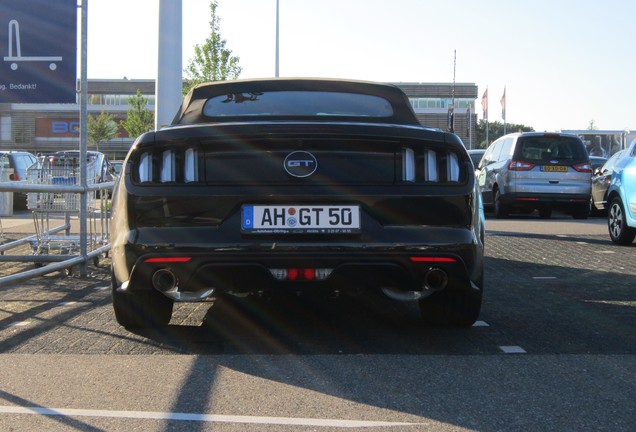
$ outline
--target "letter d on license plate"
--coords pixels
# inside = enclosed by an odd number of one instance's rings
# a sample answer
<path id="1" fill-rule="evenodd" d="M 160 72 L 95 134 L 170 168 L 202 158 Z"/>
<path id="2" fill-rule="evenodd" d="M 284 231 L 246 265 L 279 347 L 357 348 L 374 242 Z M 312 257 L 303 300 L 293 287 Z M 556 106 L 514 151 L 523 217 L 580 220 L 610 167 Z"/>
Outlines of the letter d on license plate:
<path id="1" fill-rule="evenodd" d="M 315 233 L 320 234 L 355 233 L 360 231 L 360 211 L 358 205 L 331 205 L 317 206 L 295 205 L 244 205 L 242 209 L 242 231 L 254 233 Z"/>

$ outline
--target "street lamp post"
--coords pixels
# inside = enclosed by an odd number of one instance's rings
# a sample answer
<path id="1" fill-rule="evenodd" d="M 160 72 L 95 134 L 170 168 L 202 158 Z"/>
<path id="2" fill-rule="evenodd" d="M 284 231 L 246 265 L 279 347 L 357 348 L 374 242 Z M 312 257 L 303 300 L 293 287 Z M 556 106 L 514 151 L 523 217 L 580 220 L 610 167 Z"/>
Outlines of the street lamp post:
<path id="1" fill-rule="evenodd" d="M 275 77 L 279 77 L 279 0 L 276 0 L 276 30 L 275 53 Z"/>

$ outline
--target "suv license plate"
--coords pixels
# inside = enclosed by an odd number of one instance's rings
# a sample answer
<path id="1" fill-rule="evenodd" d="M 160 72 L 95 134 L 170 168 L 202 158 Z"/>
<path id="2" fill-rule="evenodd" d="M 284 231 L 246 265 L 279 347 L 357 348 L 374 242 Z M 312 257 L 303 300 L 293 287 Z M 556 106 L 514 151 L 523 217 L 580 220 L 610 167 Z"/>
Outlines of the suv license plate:
<path id="1" fill-rule="evenodd" d="M 304 233 L 327 234 L 347 234 L 360 232 L 360 211 L 358 205 L 331 205 L 317 206 L 295 205 L 244 205 L 242 209 L 242 231 L 250 233 Z"/>
<path id="2" fill-rule="evenodd" d="M 566 166 L 542 166 L 542 171 L 547 172 L 568 172 L 568 167 Z"/>

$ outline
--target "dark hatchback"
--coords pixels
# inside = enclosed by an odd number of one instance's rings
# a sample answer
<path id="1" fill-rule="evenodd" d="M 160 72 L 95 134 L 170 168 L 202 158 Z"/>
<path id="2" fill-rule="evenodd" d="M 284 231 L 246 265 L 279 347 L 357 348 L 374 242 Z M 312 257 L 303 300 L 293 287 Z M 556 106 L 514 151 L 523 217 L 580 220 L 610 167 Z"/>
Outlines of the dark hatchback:
<path id="1" fill-rule="evenodd" d="M 309 79 L 270 79 L 211 83 L 196 87 L 186 97 L 171 126 L 139 136 L 129 153 L 114 193 L 111 237 L 113 306 L 118 323 L 129 328 L 168 324 L 175 301 L 199 301 L 218 296 L 283 295 L 287 293 L 371 295 L 380 293 L 396 301 L 418 301 L 423 319 L 432 325 L 469 326 L 479 317 L 483 291 L 484 217 L 470 158 L 457 135 L 420 126 L 403 91 L 391 85 L 353 81 Z"/>

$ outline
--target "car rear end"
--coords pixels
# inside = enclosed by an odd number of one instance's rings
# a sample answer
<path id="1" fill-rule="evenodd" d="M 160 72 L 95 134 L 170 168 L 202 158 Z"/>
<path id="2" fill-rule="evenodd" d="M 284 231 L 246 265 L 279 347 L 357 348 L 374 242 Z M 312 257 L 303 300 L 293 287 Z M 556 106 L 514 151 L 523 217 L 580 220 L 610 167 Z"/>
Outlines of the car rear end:
<path id="1" fill-rule="evenodd" d="M 420 126 L 404 93 L 395 86 L 353 81 L 303 79 L 272 79 L 211 83 L 196 87 L 185 99 L 171 127 L 142 135 L 131 148 L 113 196 L 113 220 L 111 234 L 113 273 L 113 303 L 117 320 L 126 327 L 168 322 L 174 301 L 198 301 L 213 296 L 276 293 L 312 294 L 343 293 L 366 295 L 381 293 L 395 300 L 418 300 L 424 319 L 442 325 L 471 325 L 477 318 L 481 304 L 483 281 L 483 210 L 476 189 L 472 164 L 458 136 Z"/>
<path id="2" fill-rule="evenodd" d="M 568 211 L 578 218 L 584 218 L 588 216 L 591 191 L 591 177 L 592 171 L 589 157 L 582 141 L 574 135 L 551 133 L 525 133 L 518 136 L 512 159 L 508 165 L 509 186 L 507 195 L 511 205 L 519 207 L 537 208 L 547 214 L 554 209 Z"/>
<path id="3" fill-rule="evenodd" d="M 174 301 L 196 301 L 217 293 L 247 294 L 270 290 L 296 292 L 381 292 L 397 300 L 416 300 L 442 290 L 479 294 L 483 283 L 483 218 L 475 188 L 471 162 L 460 140 L 454 135 L 419 127 L 378 125 L 305 123 L 243 124 L 180 127 L 143 135 L 129 154 L 114 199 L 112 246 L 115 289 L 159 291 Z"/>

